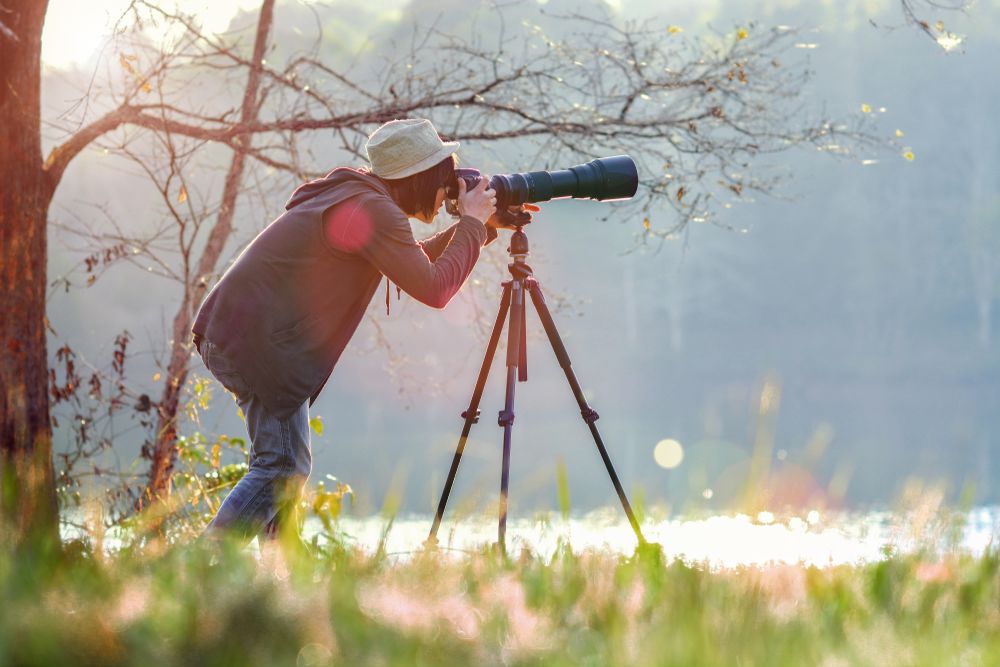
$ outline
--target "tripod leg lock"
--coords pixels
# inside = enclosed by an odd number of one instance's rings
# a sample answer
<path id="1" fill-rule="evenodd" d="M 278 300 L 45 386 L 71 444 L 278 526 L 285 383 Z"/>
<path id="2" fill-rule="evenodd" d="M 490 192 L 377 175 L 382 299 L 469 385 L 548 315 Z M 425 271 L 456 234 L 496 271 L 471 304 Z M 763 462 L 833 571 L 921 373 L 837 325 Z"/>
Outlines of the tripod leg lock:
<path id="1" fill-rule="evenodd" d="M 477 408 L 470 421 L 469 411 L 463 411 L 461 415 L 463 419 L 469 420 L 471 424 L 476 424 L 479 422 L 480 412 Z"/>
<path id="2" fill-rule="evenodd" d="M 500 410 L 498 417 L 498 426 L 505 427 L 513 424 L 514 420 L 514 411 Z"/>
<path id="3" fill-rule="evenodd" d="M 588 425 L 594 423 L 599 419 L 599 415 L 596 411 L 589 407 L 581 410 L 581 414 L 584 420 Z"/>

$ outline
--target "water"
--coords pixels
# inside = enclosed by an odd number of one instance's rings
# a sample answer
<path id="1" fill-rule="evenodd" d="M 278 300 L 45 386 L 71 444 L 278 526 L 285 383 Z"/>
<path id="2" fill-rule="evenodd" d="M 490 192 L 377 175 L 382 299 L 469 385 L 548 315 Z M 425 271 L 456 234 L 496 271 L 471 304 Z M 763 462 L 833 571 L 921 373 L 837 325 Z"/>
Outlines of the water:
<path id="1" fill-rule="evenodd" d="M 684 518 L 646 519 L 641 528 L 647 540 L 661 544 L 667 557 L 717 568 L 775 564 L 807 564 L 821 567 L 877 561 L 892 553 L 910 553 L 923 549 L 939 554 L 950 551 L 979 555 L 994 542 L 1000 528 L 1000 506 L 978 507 L 968 512 L 937 513 L 847 512 L 825 514 L 815 510 L 800 516 L 775 517 L 765 511 L 755 517 L 739 514 Z M 507 520 L 507 551 L 514 554 L 525 548 L 545 558 L 552 556 L 562 538 L 576 551 L 597 550 L 630 555 L 638 542 L 622 512 L 605 509 L 563 520 L 560 516 Z M 392 556 L 405 558 L 421 550 L 433 520 L 431 515 L 398 515 L 390 524 L 384 517 L 342 518 L 338 524 L 345 539 L 367 551 L 375 551 L 387 527 L 385 549 Z M 484 516 L 444 521 L 438 534 L 440 548 L 458 554 L 476 551 L 497 540 L 497 518 Z M 318 532 L 319 526 L 307 521 L 306 536 Z"/>
<path id="2" fill-rule="evenodd" d="M 904 554 L 922 550 L 935 554 L 949 552 L 980 555 L 1000 538 L 1000 506 L 983 506 L 964 512 L 933 510 L 901 512 L 822 512 L 814 510 L 798 515 L 775 516 L 765 511 L 753 517 L 738 513 L 687 517 L 648 518 L 641 527 L 646 540 L 660 544 L 668 559 L 707 565 L 714 569 L 781 564 L 801 564 L 823 567 L 879 561 L 890 554 Z M 508 553 L 515 554 L 524 549 L 549 559 L 563 541 L 577 553 L 590 550 L 631 555 L 638 541 L 620 508 L 607 508 L 584 514 L 572 514 L 567 520 L 556 514 L 543 514 L 531 519 L 509 518 L 506 536 Z M 392 558 L 405 559 L 421 551 L 433 520 L 430 514 L 397 515 L 391 522 L 382 516 L 342 517 L 337 524 L 339 538 L 370 553 L 376 550 L 385 533 L 385 550 Z M 439 550 L 457 556 L 480 551 L 497 541 L 497 517 L 481 515 L 455 519 L 449 514 L 438 532 Z M 68 517 L 62 531 L 64 539 L 80 537 L 86 533 L 79 526 L 87 520 L 78 510 Z M 307 519 L 303 537 L 325 539 L 318 518 Z M 113 551 L 122 541 L 113 529 L 104 535 L 104 547 Z"/>

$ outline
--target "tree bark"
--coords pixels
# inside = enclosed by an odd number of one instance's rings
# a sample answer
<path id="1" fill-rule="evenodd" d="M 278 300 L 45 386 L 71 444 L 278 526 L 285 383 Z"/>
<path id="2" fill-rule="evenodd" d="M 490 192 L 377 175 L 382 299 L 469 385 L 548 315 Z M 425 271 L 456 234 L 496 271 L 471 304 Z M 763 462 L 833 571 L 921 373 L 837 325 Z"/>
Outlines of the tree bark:
<path id="1" fill-rule="evenodd" d="M 192 345 L 188 339 L 193 317 L 191 310 L 191 300 L 187 294 L 174 319 L 172 332 L 173 336 L 164 387 L 157 409 L 158 420 L 155 440 L 153 446 L 148 485 L 146 491 L 141 497 L 140 507 L 149 502 L 169 495 L 170 481 L 176 457 L 177 417 L 180 404 L 180 393 L 187 379 Z"/>
<path id="2" fill-rule="evenodd" d="M 234 152 L 226 177 L 220 210 L 198 262 L 195 274 L 190 276 L 181 305 L 174 318 L 170 360 L 167 371 L 166 383 L 158 407 L 158 422 L 147 488 L 142 497 L 145 503 L 169 496 L 170 482 L 176 458 L 177 417 L 180 404 L 180 393 L 187 379 L 192 346 L 189 339 L 195 309 L 207 292 L 209 276 L 214 273 L 226 244 L 232 234 L 234 214 L 245 168 L 246 152 L 250 146 L 251 136 L 244 134 L 234 137 L 232 145 Z M 255 39 L 251 68 L 243 96 L 240 120 L 241 124 L 256 123 L 259 113 L 258 99 L 261 79 L 261 67 L 273 18 L 274 0 L 264 0 L 261 6 Z"/>
<path id="3" fill-rule="evenodd" d="M 10 530 L 18 542 L 29 538 L 58 539 L 58 520 L 51 459 L 52 440 L 47 389 L 47 352 L 45 310 L 46 286 L 47 214 L 54 187 L 42 163 L 40 129 L 40 57 L 41 37 L 47 0 L 5 0 L 2 21 L 14 36 L 0 33 L 0 172 L 0 302 L 4 307 L 0 320 L 0 514 L 0 535 Z"/>

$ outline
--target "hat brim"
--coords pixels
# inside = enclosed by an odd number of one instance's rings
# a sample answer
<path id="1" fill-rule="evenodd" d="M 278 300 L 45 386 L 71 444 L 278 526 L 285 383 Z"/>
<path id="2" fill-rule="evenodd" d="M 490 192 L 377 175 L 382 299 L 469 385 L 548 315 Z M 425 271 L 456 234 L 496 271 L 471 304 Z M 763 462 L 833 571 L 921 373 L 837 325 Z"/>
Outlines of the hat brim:
<path id="1" fill-rule="evenodd" d="M 414 175 L 432 167 L 442 161 L 447 157 L 457 151 L 461 142 L 453 141 L 451 142 L 443 142 L 440 148 L 430 155 L 416 163 L 395 171 L 389 173 L 385 173 L 373 171 L 375 175 L 388 180 L 393 180 L 405 178 Z"/>

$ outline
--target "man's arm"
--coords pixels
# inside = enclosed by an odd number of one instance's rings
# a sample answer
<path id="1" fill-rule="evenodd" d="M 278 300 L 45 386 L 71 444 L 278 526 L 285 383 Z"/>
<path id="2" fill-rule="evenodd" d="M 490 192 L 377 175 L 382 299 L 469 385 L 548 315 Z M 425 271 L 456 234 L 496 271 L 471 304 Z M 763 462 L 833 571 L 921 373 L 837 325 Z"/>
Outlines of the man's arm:
<path id="1" fill-rule="evenodd" d="M 436 261 L 437 259 L 450 242 L 457 227 L 457 222 L 449 227 L 426 239 L 417 242 L 423 249 L 432 262 Z M 487 246 L 497 238 L 498 234 L 497 230 L 491 226 L 486 228 L 487 235 L 483 247 Z"/>
<path id="2" fill-rule="evenodd" d="M 437 308 L 443 308 L 464 283 L 479 257 L 480 250 L 487 236 L 486 225 L 472 216 L 463 216 L 454 226 L 427 240 L 432 241 L 430 250 L 436 254 L 434 260 L 413 237 L 408 219 L 392 201 L 383 197 L 372 197 L 354 206 L 344 215 L 335 208 L 328 213 L 326 221 L 328 239 L 352 235 L 351 230 L 364 230 L 364 241 L 356 251 L 399 287 L 422 303 Z M 449 237 L 443 248 L 438 251 L 439 237 Z"/>

